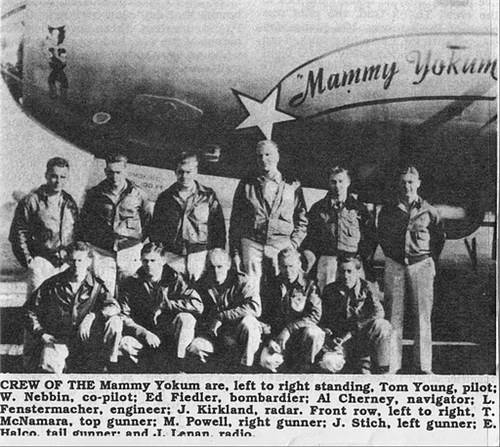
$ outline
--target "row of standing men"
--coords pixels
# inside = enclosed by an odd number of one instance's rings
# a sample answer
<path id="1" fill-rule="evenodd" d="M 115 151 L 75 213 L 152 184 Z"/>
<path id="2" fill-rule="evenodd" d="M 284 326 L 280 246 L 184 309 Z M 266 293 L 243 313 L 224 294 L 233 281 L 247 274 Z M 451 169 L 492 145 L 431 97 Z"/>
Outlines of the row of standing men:
<path id="1" fill-rule="evenodd" d="M 68 296 L 58 299 L 72 303 L 92 296 L 91 280 L 74 282 L 75 258 L 67 272 L 68 246 L 76 240 L 86 241 L 91 248 L 93 272 L 120 301 L 121 305 L 106 306 L 103 328 L 113 364 L 120 351 L 157 347 L 162 341 L 144 325 L 163 326 L 161 333 L 170 334 L 175 341 L 176 357 L 182 360 L 189 351 L 203 359 L 214 349 L 214 340 L 231 341 L 248 338 L 249 327 L 260 334 L 270 333 L 266 359 L 273 359 L 273 351 L 299 352 L 299 368 L 313 364 L 325 352 L 336 351 L 343 340 L 352 337 L 346 344 L 362 364 L 367 350 L 386 360 L 377 359 L 373 370 L 396 372 L 401 369 L 403 320 L 406 299 L 411 300 L 415 325 L 414 372 L 430 373 L 432 369 L 432 345 L 430 321 L 433 297 L 434 262 L 445 241 L 437 210 L 417 195 L 420 182 L 417 170 L 411 166 L 400 173 L 398 195 L 379 212 L 377 227 L 373 214 L 348 191 L 350 179 L 346 169 L 335 167 L 330 172 L 328 194 L 307 211 L 300 183 L 283 178 L 278 168 L 279 150 L 274 142 L 265 140 L 256 144 L 256 171 L 239 182 L 234 196 L 229 231 L 229 252 L 225 252 L 226 234 L 224 217 L 215 191 L 196 182 L 198 162 L 195 153 L 182 154 L 177 161 L 177 181 L 159 196 L 152 213 L 144 192 L 126 178 L 127 159 L 115 154 L 106 159 L 106 179 L 88 191 L 80 214 L 74 199 L 62 189 L 70 171 L 67 161 L 59 158 L 51 159 L 47 165 L 46 176 L 47 183 L 21 201 L 16 210 L 10 234 L 13 250 L 20 263 L 28 269 L 27 337 L 54 347 L 54 336 L 46 343 L 39 317 L 42 283 L 54 275 L 73 285 L 62 287 Z M 383 321 L 384 310 L 364 280 L 363 262 L 368 271 L 378 242 L 386 255 L 384 302 L 393 331 L 382 328 L 384 344 L 367 327 L 365 321 Z M 92 326 L 98 326 L 97 319 L 71 309 L 68 322 L 79 334 L 80 341 L 89 339 Z M 154 311 L 133 318 L 126 304 L 131 290 L 136 290 L 130 299 L 135 300 L 144 289 Z M 197 314 L 204 305 L 211 309 L 210 316 L 196 331 L 203 335 L 193 342 Z M 188 300 L 184 289 L 177 300 L 168 298 L 182 284 L 197 297 L 198 307 Z M 162 277 L 153 280 L 148 265 L 155 256 L 162 267 Z M 247 343 L 240 363 L 251 366 L 256 350 Z M 136 338 L 109 336 L 117 327 L 131 334 Z M 302 265 L 317 281 L 308 280 L 300 269 Z M 247 294 L 258 298 L 258 304 L 248 305 Z M 87 250 L 72 246 L 70 257 Z M 133 281 L 140 282 L 142 289 L 134 289 Z M 226 273 L 217 279 L 217 267 Z M 182 325 L 190 336 L 179 334 Z M 33 370 L 33 355 L 25 355 L 27 362 L 31 359 Z M 170 292 L 160 285 L 170 283 Z M 121 318 L 111 318 L 118 309 Z M 35 358 L 34 368 L 41 366 Z M 336 275 L 340 264 L 342 275 Z M 143 325 L 134 320 L 143 318 Z M 152 244 L 143 245 L 147 238 Z"/>

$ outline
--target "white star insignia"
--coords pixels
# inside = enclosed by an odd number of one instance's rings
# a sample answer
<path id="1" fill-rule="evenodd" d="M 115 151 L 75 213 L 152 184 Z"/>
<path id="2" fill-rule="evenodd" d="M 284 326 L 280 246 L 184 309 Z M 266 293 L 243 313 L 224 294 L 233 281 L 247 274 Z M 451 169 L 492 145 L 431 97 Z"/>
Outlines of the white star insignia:
<path id="1" fill-rule="evenodd" d="M 236 127 L 236 129 L 249 128 L 257 125 L 267 139 L 272 139 L 273 124 L 281 122 L 295 120 L 296 118 L 286 113 L 277 110 L 279 86 L 274 89 L 270 92 L 264 100 L 260 101 L 233 90 L 234 94 L 237 96 L 249 114 L 247 118 Z"/>

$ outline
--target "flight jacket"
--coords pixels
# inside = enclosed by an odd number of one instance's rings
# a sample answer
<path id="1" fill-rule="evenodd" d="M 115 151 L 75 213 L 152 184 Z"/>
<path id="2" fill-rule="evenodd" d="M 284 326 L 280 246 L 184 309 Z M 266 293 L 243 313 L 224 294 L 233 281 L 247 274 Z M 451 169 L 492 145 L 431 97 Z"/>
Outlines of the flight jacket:
<path id="1" fill-rule="evenodd" d="M 109 317 L 120 314 L 120 308 L 117 301 L 112 297 L 101 280 L 89 273 L 86 277 L 76 294 L 74 294 L 69 283 L 72 274 L 71 267 L 45 281 L 29 298 L 24 307 L 26 320 L 25 327 L 36 336 L 40 337 L 45 333 L 52 335 L 61 340 L 70 340 L 86 316 L 94 312 L 97 319 L 105 320 Z"/>
<path id="2" fill-rule="evenodd" d="M 67 247 L 74 241 L 75 224 L 78 218 L 78 207 L 71 195 L 64 191 L 61 192 L 62 198 L 62 203 L 59 216 L 51 216 L 47 206 L 47 197 L 46 186 L 42 185 L 35 191 L 30 193 L 20 201 L 16 208 L 10 231 L 9 238 L 14 254 L 21 265 L 26 268 L 29 261 L 36 256 L 42 256 L 57 267 L 61 266 L 64 262 Z"/>
<path id="3" fill-rule="evenodd" d="M 137 337 L 144 337 L 147 331 L 160 334 L 163 323 L 168 323 L 179 313 L 186 312 L 198 317 L 203 311 L 203 303 L 197 291 L 187 285 L 183 277 L 167 265 L 164 265 L 162 277 L 157 285 L 152 285 L 141 267 L 134 276 L 125 278 L 120 286 L 119 301 L 124 319 L 124 326 L 130 330 Z M 157 309 L 163 312 L 155 325 L 154 316 Z"/>
<path id="4" fill-rule="evenodd" d="M 398 201 L 383 206 L 378 217 L 378 236 L 381 247 L 386 256 L 403 265 L 412 265 L 431 256 L 436 260 L 440 253 L 445 243 L 445 233 L 437 209 L 424 200 L 418 197 L 412 205 L 408 213 Z"/>
<path id="5" fill-rule="evenodd" d="M 89 242 L 97 247 L 110 252 L 114 252 L 134 246 L 142 242 L 146 237 L 146 230 L 151 218 L 151 207 L 142 189 L 127 179 L 127 187 L 122 193 L 117 204 L 114 203 L 107 193 L 107 181 L 105 180 L 87 192 L 80 219 L 78 234 L 80 239 Z"/>
<path id="6" fill-rule="evenodd" d="M 217 285 L 207 277 L 203 277 L 197 282 L 195 286 L 201 297 L 204 304 L 204 311 L 200 318 L 201 325 L 207 330 L 212 321 L 217 320 L 223 323 L 231 323 L 236 322 L 248 315 L 258 318 L 261 314 L 261 301 L 259 293 L 255 283 L 246 274 L 229 271 L 228 276 L 223 284 Z"/>
<path id="7" fill-rule="evenodd" d="M 189 197 L 185 203 L 178 195 L 178 185 L 175 183 L 159 195 L 155 205 L 152 219 L 149 228 L 149 237 L 152 242 L 159 242 L 163 243 L 167 251 L 180 255 L 218 248 L 224 249 L 226 245 L 226 227 L 222 208 L 215 192 L 211 189 L 196 182 L 196 192 Z"/>
<path id="8" fill-rule="evenodd" d="M 241 253 L 241 238 L 247 238 L 258 243 L 271 246 L 280 249 L 292 244 L 297 250 L 306 236 L 308 223 L 306 206 L 301 186 L 298 181 L 287 181 L 283 179 L 279 182 L 277 195 L 270 210 L 264 199 L 261 183 L 258 176 L 254 175 L 241 180 L 237 187 L 234 197 L 230 222 L 229 239 L 231 254 Z"/>

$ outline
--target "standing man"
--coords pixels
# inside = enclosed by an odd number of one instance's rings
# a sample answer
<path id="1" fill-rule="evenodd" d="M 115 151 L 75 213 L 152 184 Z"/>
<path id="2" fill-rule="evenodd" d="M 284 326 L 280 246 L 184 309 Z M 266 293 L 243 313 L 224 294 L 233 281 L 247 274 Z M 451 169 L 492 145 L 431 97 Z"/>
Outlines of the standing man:
<path id="1" fill-rule="evenodd" d="M 214 346 L 216 354 L 222 354 L 227 361 L 232 361 L 235 356 L 239 356 L 237 360 L 242 370 L 246 371 L 253 366 L 255 355 L 259 348 L 261 339 L 261 324 L 257 319 L 261 313 L 261 302 L 255 282 L 242 273 L 238 272 L 231 268 L 232 260 L 228 253 L 224 249 L 216 248 L 208 253 L 206 270 L 196 287 L 202 298 L 204 305 L 204 311 L 200 319 L 200 338 L 206 339 L 209 344 L 209 351 L 214 351 Z M 208 351 L 198 350 L 197 354 L 203 362 Z"/>
<path id="2" fill-rule="evenodd" d="M 46 280 L 31 296 L 25 305 L 26 317 L 26 328 L 37 342 L 36 347 L 28 353 L 31 357 L 27 363 L 33 365 L 31 372 L 49 372 L 60 373 L 65 372 L 100 373 L 117 361 L 123 320 L 119 317 L 120 309 L 118 304 L 111 296 L 101 280 L 93 276 L 89 271 L 92 262 L 90 246 L 83 242 L 78 242 L 68 248 L 68 269 Z"/>
<path id="3" fill-rule="evenodd" d="M 175 173 L 177 177 L 177 182 L 160 194 L 156 202 L 148 236 L 152 242 L 162 242 L 165 247 L 165 254 L 168 265 L 177 271 L 188 276 L 189 280 L 198 280 L 203 270 L 208 250 L 215 248 L 226 248 L 226 232 L 224 216 L 220 203 L 214 191 L 196 181 L 198 170 L 198 159 L 195 153 L 182 153 L 177 160 Z"/>
<path id="4" fill-rule="evenodd" d="M 322 314 L 322 304 L 314 281 L 307 280 L 301 268 L 300 253 L 292 248 L 285 248 L 278 254 L 278 261 L 280 273 L 270 296 L 272 302 L 263 315 L 264 322 L 270 324 L 273 338 L 284 354 L 286 365 L 300 372 L 305 372 L 311 369 L 317 355 L 323 346 L 325 335 L 318 325 Z"/>
<path id="5" fill-rule="evenodd" d="M 402 344 L 405 301 L 410 300 L 413 313 L 415 343 L 413 349 L 413 364 L 415 373 L 432 374 L 432 342 L 431 319 L 434 293 L 435 261 L 441 252 L 445 241 L 445 237 L 437 210 L 417 195 L 421 183 L 417 169 L 411 166 L 402 171 L 399 177 L 397 200 L 384 206 L 379 213 L 378 226 L 379 240 L 385 256 L 385 298 L 388 316 L 393 328 L 393 340 L 391 364 L 391 372 L 394 373 L 400 370 L 402 365 Z"/>
<path id="6" fill-rule="evenodd" d="M 257 172 L 240 181 L 235 193 L 230 223 L 229 238 L 231 254 L 238 269 L 242 267 L 249 274 L 265 282 L 276 277 L 278 272 L 277 255 L 283 249 L 289 247 L 295 249 L 299 248 L 306 235 L 308 222 L 306 206 L 302 189 L 298 181 L 289 182 L 284 179 L 278 169 L 279 155 L 278 145 L 270 140 L 262 140 L 256 146 L 256 160 Z"/>
<path id="7" fill-rule="evenodd" d="M 356 372 L 364 374 L 385 374 L 389 372 L 391 327 L 389 322 L 384 319 L 384 310 L 378 298 L 372 292 L 368 286 L 367 282 L 362 279 L 362 264 L 359 256 L 343 255 L 338 258 L 339 268 L 338 280 L 326 286 L 322 295 L 323 309 L 321 326 L 329 334 L 326 338 L 325 351 L 333 351 L 340 344 L 340 340 L 347 340 L 347 359 Z"/>
<path id="8" fill-rule="evenodd" d="M 126 177 L 127 169 L 127 159 L 124 155 L 112 154 L 106 158 L 106 165 L 105 169 L 106 179 L 88 191 L 83 205 L 79 227 L 80 238 L 90 243 L 94 252 L 94 273 L 104 280 L 106 285 L 111 292 L 115 293 L 117 279 L 131 275 L 140 267 L 140 254 L 142 243 L 146 237 L 145 231 L 151 217 L 151 208 L 144 192 Z"/>
<path id="9" fill-rule="evenodd" d="M 9 236 L 13 251 L 20 264 L 28 270 L 27 290 L 28 296 L 47 279 L 67 268 L 65 261 L 68 246 L 74 241 L 74 226 L 78 216 L 78 210 L 75 200 L 63 189 L 69 177 L 69 162 L 63 158 L 56 157 L 51 159 L 47 162 L 45 175 L 46 183 L 20 201 L 16 209 Z"/>
<path id="10" fill-rule="evenodd" d="M 317 274 L 318 286 L 321 292 L 326 285 L 336 281 L 337 265 L 338 256 L 345 254 L 355 255 L 359 253 L 364 261 L 369 260 L 373 257 L 377 244 L 374 221 L 365 205 L 352 194 L 347 193 L 351 182 L 348 171 L 344 168 L 338 166 L 330 169 L 329 180 L 329 191 L 324 198 L 314 204 L 308 214 L 309 222 L 308 233 L 304 245 L 305 251 L 311 251 L 317 260 Z"/>
<path id="11" fill-rule="evenodd" d="M 158 369 L 158 364 L 165 360 L 166 348 L 173 349 L 177 368 L 182 370 L 187 348 L 195 337 L 196 318 L 203 312 L 203 305 L 199 294 L 193 289 L 188 286 L 181 275 L 166 264 L 163 247 L 159 244 L 149 243 L 143 247 L 141 254 L 142 266 L 134 276 L 125 278 L 119 290 L 119 299 L 124 317 L 124 334 L 131 334 L 141 342 L 144 348 L 140 354 L 140 363 L 153 363 L 153 368 Z M 146 373 L 151 365 L 145 365 Z"/>

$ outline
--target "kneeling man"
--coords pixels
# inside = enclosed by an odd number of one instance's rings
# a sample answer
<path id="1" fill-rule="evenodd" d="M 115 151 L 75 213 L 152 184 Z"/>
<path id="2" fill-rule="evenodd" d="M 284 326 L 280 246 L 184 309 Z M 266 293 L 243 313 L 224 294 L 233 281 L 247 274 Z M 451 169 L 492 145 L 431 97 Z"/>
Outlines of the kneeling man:
<path id="1" fill-rule="evenodd" d="M 69 246 L 66 262 L 71 266 L 66 270 L 46 280 L 30 297 L 25 305 L 27 317 L 26 328 L 39 343 L 37 348 L 28 355 L 37 355 L 41 360 L 37 362 L 39 371 L 59 373 L 66 372 L 99 373 L 117 361 L 122 324 L 119 305 L 112 297 L 101 280 L 92 275 L 89 271 L 92 261 L 90 246 L 82 241 Z"/>
<path id="2" fill-rule="evenodd" d="M 270 295 L 272 305 L 263 317 L 265 322 L 271 324 L 272 341 L 276 343 L 284 354 L 286 367 L 298 372 L 307 372 L 312 369 L 316 357 L 324 344 L 324 333 L 318 326 L 322 312 L 322 305 L 315 282 L 306 278 L 301 268 L 300 252 L 292 248 L 285 248 L 278 255 L 278 264 L 280 273 Z"/>
<path id="3" fill-rule="evenodd" d="M 226 358 L 236 353 L 241 371 L 245 372 L 253 366 L 255 354 L 259 348 L 261 339 L 261 324 L 257 319 L 261 313 L 261 302 L 256 279 L 251 278 L 231 268 L 232 260 L 228 253 L 224 249 L 216 248 L 208 253 L 205 273 L 195 286 L 203 299 L 204 309 L 200 322 L 200 336 L 192 345 L 191 351 L 203 361 L 209 353 L 215 351 L 215 355 L 222 354 Z M 209 342 L 203 347 L 199 339 L 204 339 Z"/>
<path id="4" fill-rule="evenodd" d="M 189 287 L 182 276 L 166 264 L 163 245 L 154 243 L 148 243 L 141 249 L 141 258 L 142 266 L 134 276 L 125 279 L 119 288 L 119 299 L 124 317 L 124 335 L 132 335 L 142 343 L 144 348 L 140 354 L 140 358 L 144 365 L 149 362 L 155 362 L 165 360 L 157 354 L 164 353 L 166 347 L 173 348 L 175 359 L 175 369 L 182 370 L 187 348 L 193 340 L 195 335 L 196 317 L 202 313 L 203 305 L 199 295 L 195 290 Z"/>
<path id="5" fill-rule="evenodd" d="M 327 334 L 324 350 L 331 353 L 346 339 L 345 346 L 347 354 L 347 362 L 353 365 L 356 372 L 367 374 L 374 373 L 380 374 L 389 372 L 391 324 L 384 317 L 384 310 L 378 298 L 372 294 L 366 282 L 362 278 L 362 265 L 361 260 L 358 256 L 348 255 L 339 256 L 338 267 L 338 280 L 326 286 L 322 295 L 323 309 L 321 324 Z"/>

